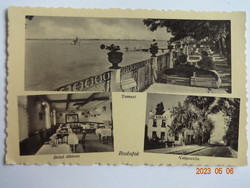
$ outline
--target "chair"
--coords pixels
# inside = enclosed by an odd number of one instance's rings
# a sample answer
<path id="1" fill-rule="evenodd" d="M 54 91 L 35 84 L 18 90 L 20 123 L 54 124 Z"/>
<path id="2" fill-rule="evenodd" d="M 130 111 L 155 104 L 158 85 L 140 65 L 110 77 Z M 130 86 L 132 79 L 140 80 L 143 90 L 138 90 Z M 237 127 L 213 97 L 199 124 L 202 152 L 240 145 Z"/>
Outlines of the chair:
<path id="1" fill-rule="evenodd" d="M 37 131 L 35 132 L 30 134 L 29 137 L 24 140 L 20 142 L 20 155 L 34 155 L 39 149 L 43 144 L 41 138 L 39 131 Z"/>
<path id="2" fill-rule="evenodd" d="M 64 143 L 68 144 L 68 138 L 69 134 L 68 133 L 64 134 L 66 133 L 62 133 L 55 135 L 58 137 L 56 137 L 58 144 L 63 144 Z"/>
<path id="3" fill-rule="evenodd" d="M 45 128 L 43 130 L 42 128 L 39 132 L 39 134 L 41 138 L 41 143 L 44 144 L 47 140 L 48 142 L 47 137 L 47 132 L 46 134 L 47 130 Z"/>
<path id="4" fill-rule="evenodd" d="M 52 134 L 52 131 L 50 127 L 48 130 L 47 128 L 46 135 L 46 139 L 47 141 L 51 139 L 50 138 Z"/>
<path id="5" fill-rule="evenodd" d="M 78 125 L 76 133 L 82 133 L 83 129 L 80 125 L 79 127 Z"/>
<path id="6" fill-rule="evenodd" d="M 82 137 L 82 139 L 80 141 L 84 151 L 86 151 L 85 144 L 86 137 L 87 133 L 85 131 L 81 131 L 83 132 Z"/>

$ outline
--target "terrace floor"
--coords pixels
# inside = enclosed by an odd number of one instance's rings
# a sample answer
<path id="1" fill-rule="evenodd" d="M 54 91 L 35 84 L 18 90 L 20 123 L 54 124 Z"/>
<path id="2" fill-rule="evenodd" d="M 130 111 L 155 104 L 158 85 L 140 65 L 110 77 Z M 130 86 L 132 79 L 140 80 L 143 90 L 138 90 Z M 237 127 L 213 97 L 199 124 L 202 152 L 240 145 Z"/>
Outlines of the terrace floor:
<path id="1" fill-rule="evenodd" d="M 163 92 L 180 93 L 218 93 L 225 94 L 227 93 L 225 89 L 221 88 L 217 89 L 212 89 L 197 87 L 187 86 L 175 85 L 160 83 L 154 83 L 144 92 Z"/>

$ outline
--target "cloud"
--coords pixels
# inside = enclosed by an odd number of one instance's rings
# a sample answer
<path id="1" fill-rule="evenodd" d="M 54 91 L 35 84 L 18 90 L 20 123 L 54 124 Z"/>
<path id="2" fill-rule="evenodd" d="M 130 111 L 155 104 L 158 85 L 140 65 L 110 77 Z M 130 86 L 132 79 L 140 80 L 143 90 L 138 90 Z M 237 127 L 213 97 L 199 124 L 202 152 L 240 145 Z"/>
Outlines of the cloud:
<path id="1" fill-rule="evenodd" d="M 55 39 L 73 38 L 76 36 L 86 39 L 123 39 L 147 39 L 151 40 L 155 38 L 159 40 L 168 40 L 170 37 L 165 28 L 161 28 L 154 32 L 149 31 L 147 27 L 143 24 L 142 19 L 111 18 L 83 18 L 61 17 L 35 17 L 31 20 L 27 20 L 26 37 L 29 38 L 46 38 Z"/>

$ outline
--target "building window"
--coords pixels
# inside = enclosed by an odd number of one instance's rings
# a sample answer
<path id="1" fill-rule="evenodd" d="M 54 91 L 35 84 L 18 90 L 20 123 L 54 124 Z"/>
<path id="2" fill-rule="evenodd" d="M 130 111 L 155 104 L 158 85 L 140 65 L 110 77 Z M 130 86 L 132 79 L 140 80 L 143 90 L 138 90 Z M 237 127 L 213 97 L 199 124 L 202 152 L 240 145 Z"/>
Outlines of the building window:
<path id="1" fill-rule="evenodd" d="M 153 127 L 157 127 L 157 120 L 155 118 L 153 121 Z"/>
<path id="2" fill-rule="evenodd" d="M 152 139 L 155 139 L 157 136 L 156 131 L 153 131 L 152 134 Z"/>
<path id="3" fill-rule="evenodd" d="M 165 140 L 165 132 L 161 132 L 161 140 Z"/>
<path id="4" fill-rule="evenodd" d="M 166 127 L 166 120 L 162 120 L 162 124 L 161 127 Z"/>

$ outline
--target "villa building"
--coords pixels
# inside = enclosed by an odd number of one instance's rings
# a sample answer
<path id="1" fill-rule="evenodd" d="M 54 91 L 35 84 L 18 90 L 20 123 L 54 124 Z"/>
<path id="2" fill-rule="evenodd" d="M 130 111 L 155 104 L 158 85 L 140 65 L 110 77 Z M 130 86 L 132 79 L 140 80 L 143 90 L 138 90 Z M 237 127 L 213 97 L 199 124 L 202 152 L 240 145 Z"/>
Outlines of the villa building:
<path id="1" fill-rule="evenodd" d="M 147 122 L 148 127 L 147 134 L 149 139 L 151 139 L 157 137 L 161 139 L 162 140 L 167 140 L 167 137 L 171 135 L 172 132 L 170 128 L 171 122 L 170 112 L 168 109 L 164 114 L 160 115 L 155 115 L 151 110 L 149 113 L 148 120 L 148 124 Z"/>
<path id="2" fill-rule="evenodd" d="M 161 115 L 155 115 L 151 110 L 149 113 L 147 125 L 147 135 L 149 139 L 155 139 L 157 138 L 163 142 L 170 142 L 175 144 L 173 145 L 183 145 L 194 144 L 195 140 L 194 131 L 190 129 L 183 128 L 182 130 L 177 132 L 171 128 L 173 117 L 171 117 L 171 113 L 169 109 L 168 109 Z"/>

